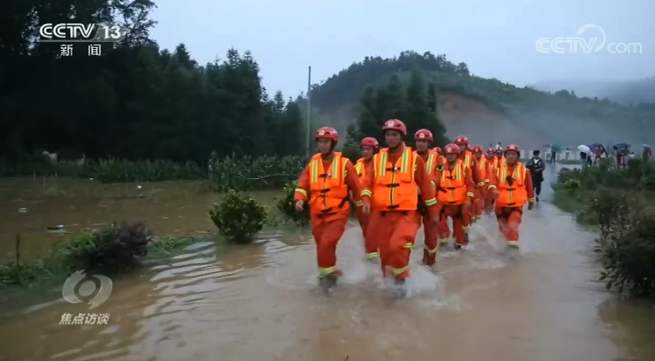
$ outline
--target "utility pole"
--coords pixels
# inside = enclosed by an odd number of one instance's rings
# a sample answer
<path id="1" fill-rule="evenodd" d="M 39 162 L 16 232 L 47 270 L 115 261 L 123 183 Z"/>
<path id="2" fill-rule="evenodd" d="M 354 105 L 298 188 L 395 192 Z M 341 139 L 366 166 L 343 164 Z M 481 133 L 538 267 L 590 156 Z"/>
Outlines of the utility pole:
<path id="1" fill-rule="evenodd" d="M 306 131 L 306 146 L 307 156 L 311 155 L 310 154 L 310 149 L 311 127 L 311 99 L 310 95 L 311 87 L 311 66 L 309 66 L 308 71 L 307 95 L 307 100 Z"/>

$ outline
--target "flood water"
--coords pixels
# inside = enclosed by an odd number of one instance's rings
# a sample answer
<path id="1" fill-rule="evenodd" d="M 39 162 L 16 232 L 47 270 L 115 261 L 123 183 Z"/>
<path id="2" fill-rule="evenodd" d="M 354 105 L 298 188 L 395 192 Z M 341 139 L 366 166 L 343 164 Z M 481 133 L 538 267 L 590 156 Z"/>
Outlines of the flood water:
<path id="1" fill-rule="evenodd" d="M 339 266 L 344 272 L 336 293 L 330 299 L 317 290 L 315 275 L 315 248 L 308 230 L 290 229 L 263 232 L 254 245 L 229 247 L 198 242 L 170 260 L 151 265 L 126 278 L 115 280 L 110 298 L 93 311 L 85 303 L 71 304 L 59 298 L 45 303 L 27 303 L 11 317 L 0 318 L 0 360 L 155 360 L 159 361 L 206 360 L 314 360 L 318 361 L 425 360 L 501 360 L 505 361 L 602 360 L 655 360 L 655 311 L 652 305 L 616 299 L 597 280 L 598 270 L 592 252 L 594 235 L 577 227 L 572 218 L 549 203 L 553 192 L 545 185 L 540 202 L 531 213 L 526 211 L 521 229 L 522 258 L 512 261 L 494 250 L 501 244 L 494 219 L 488 216 L 473 226 L 470 248 L 458 254 L 447 250 L 439 255 L 437 275 L 420 266 L 423 237 L 419 231 L 408 298 L 399 302 L 390 298 L 376 266 L 365 262 L 360 230 L 353 222 L 338 247 Z M 29 254 L 40 254 L 61 235 L 46 234 L 44 227 L 61 224 L 73 232 L 114 220 L 148 220 L 158 234 L 191 234 L 214 230 L 206 211 L 219 197 L 208 192 L 202 183 L 178 182 L 137 185 L 100 185 L 95 183 L 60 179 L 57 185 L 39 179 L 0 180 L 0 255 L 13 251 L 15 232 L 22 232 Z M 110 313 L 108 325 L 59 325 L 63 313 Z M 274 194 L 256 194 L 261 199 L 271 199 Z M 18 208 L 27 208 L 27 213 L 17 214 Z"/>

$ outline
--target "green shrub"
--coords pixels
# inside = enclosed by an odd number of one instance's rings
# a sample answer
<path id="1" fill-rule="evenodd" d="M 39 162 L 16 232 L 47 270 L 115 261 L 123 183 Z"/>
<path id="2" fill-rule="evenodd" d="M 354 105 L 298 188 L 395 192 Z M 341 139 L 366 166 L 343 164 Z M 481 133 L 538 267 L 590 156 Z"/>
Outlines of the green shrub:
<path id="1" fill-rule="evenodd" d="M 600 195 L 592 202 L 593 206 L 589 209 L 598 217 L 601 234 L 595 251 L 601 255 L 600 261 L 603 267 L 601 274 L 601 280 L 606 281 L 606 289 L 615 289 L 620 293 L 625 292 L 634 296 L 647 297 L 655 297 L 655 232 L 655 214 L 643 206 L 636 197 L 627 197 L 623 194 L 607 191 Z"/>
<path id="2" fill-rule="evenodd" d="M 144 222 L 124 223 L 119 225 L 115 223 L 109 227 L 80 236 L 64 247 L 61 253 L 65 263 L 80 269 L 91 270 L 107 273 L 115 273 L 134 268 L 139 264 L 140 258 L 147 254 L 148 246 L 152 239 L 152 232 Z"/>
<path id="3" fill-rule="evenodd" d="M 571 192 L 578 190 L 582 185 L 581 181 L 577 179 L 567 179 L 569 180 L 565 181 L 563 185 L 565 189 Z"/>
<path id="4" fill-rule="evenodd" d="M 0 288 L 8 286 L 28 286 L 51 277 L 55 272 L 54 268 L 39 262 L 29 262 L 20 264 L 11 263 L 0 265 Z"/>
<path id="5" fill-rule="evenodd" d="M 256 233 L 260 231 L 263 227 L 266 216 L 266 211 L 264 207 L 258 204 L 256 200 L 248 196 L 243 196 L 237 191 L 232 188 L 224 197 L 220 205 L 214 204 L 212 210 L 210 210 L 210 217 L 219 230 L 219 233 L 229 241 L 239 243 L 250 243 Z"/>
<path id="6" fill-rule="evenodd" d="M 277 199 L 277 208 L 286 219 L 294 222 L 302 226 L 308 225 L 310 219 L 309 208 L 306 201 L 305 206 L 301 212 L 296 211 L 295 206 L 294 197 L 297 186 L 297 181 L 293 181 L 284 186 L 284 196 Z"/>

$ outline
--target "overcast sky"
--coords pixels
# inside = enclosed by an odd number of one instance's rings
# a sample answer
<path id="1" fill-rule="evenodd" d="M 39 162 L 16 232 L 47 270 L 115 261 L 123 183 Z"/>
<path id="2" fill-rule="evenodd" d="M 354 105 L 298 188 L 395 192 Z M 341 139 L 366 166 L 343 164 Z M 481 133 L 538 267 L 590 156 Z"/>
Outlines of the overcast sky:
<path id="1" fill-rule="evenodd" d="M 521 86 L 541 80 L 578 78 L 611 80 L 644 78 L 655 75 L 655 0 L 358 0 L 313 1 L 309 0 L 221 0 L 155 0 L 158 7 L 151 15 L 158 23 L 150 34 L 163 48 L 172 49 L 179 43 L 185 43 L 193 58 L 202 64 L 224 57 L 230 46 L 242 51 L 250 50 L 260 66 L 264 84 L 271 93 L 280 89 L 288 96 L 294 96 L 306 89 L 307 66 L 312 65 L 312 82 L 317 83 L 369 55 L 391 57 L 405 50 L 445 54 L 453 62 L 466 62 L 473 74 L 492 77 Z M 605 46 L 597 52 L 585 53 L 582 46 L 573 54 L 564 43 L 565 54 L 543 53 L 536 50 L 537 39 L 545 37 L 575 37 L 579 28 L 587 24 L 599 25 L 606 34 Z M 641 53 L 609 53 L 608 43 L 641 43 Z M 590 28 L 579 37 L 595 48 L 602 44 L 602 32 L 597 28 Z M 542 42 L 543 48 L 549 49 L 549 42 Z"/>

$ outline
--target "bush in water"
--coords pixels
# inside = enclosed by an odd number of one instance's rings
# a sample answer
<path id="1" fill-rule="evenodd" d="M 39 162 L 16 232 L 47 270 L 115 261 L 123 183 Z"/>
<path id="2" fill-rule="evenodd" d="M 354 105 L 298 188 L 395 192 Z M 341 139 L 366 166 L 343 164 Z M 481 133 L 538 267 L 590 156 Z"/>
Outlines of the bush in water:
<path id="1" fill-rule="evenodd" d="M 601 234 L 595 251 L 601 255 L 600 260 L 604 269 L 601 273 L 601 280 L 605 280 L 607 289 L 615 289 L 620 293 L 625 292 L 635 296 L 646 297 L 655 297 L 655 232 L 655 212 L 644 207 L 638 199 L 616 192 L 606 190 L 599 192 L 592 200 L 587 210 L 593 213 L 597 218 Z"/>
<path id="2" fill-rule="evenodd" d="M 234 158 L 227 157 L 222 160 L 215 158 L 210 161 L 210 181 L 214 190 L 221 192 L 225 192 L 233 188 L 237 188 L 243 190 L 258 190 L 278 188 L 282 187 L 299 176 L 308 162 L 307 157 L 297 156 L 288 156 L 284 157 L 270 156 L 265 156 L 257 158 L 246 157 Z"/>
<path id="3" fill-rule="evenodd" d="M 214 204 L 212 210 L 210 210 L 210 217 L 219 230 L 219 233 L 229 241 L 239 243 L 250 243 L 253 239 L 254 235 L 262 229 L 266 218 L 266 211 L 264 207 L 258 204 L 256 200 L 248 196 L 242 196 L 237 190 L 231 189 L 224 197 L 220 205 Z"/>
<path id="4" fill-rule="evenodd" d="M 107 273 L 115 273 L 136 267 L 139 263 L 140 258 L 146 255 L 148 250 L 148 245 L 152 240 L 152 231 L 144 222 L 126 223 L 114 224 L 108 227 L 79 237 L 63 248 L 61 255 L 66 263 L 79 269 L 92 270 Z"/>
<path id="5" fill-rule="evenodd" d="M 287 220 L 290 220 L 300 225 L 304 226 L 308 224 L 310 217 L 309 212 L 309 208 L 306 202 L 302 212 L 296 211 L 295 206 L 294 197 L 297 186 L 297 181 L 293 181 L 284 186 L 284 196 L 277 199 L 277 208 Z"/>

